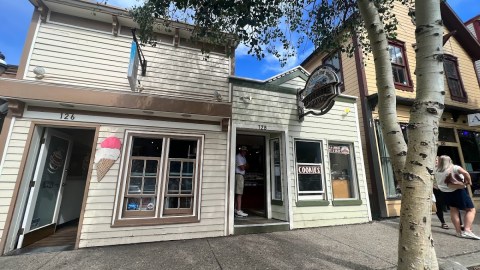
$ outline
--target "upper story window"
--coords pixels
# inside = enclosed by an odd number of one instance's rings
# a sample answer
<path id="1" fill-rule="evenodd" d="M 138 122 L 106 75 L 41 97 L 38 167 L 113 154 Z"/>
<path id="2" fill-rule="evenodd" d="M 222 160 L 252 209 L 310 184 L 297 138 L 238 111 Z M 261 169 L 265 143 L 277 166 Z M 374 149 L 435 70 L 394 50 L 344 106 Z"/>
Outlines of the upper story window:
<path id="1" fill-rule="evenodd" d="M 388 49 L 389 49 L 390 58 L 392 66 L 392 70 L 395 84 L 395 87 L 402 90 L 413 91 L 413 86 L 412 81 L 410 76 L 408 63 L 405 52 L 405 47 L 403 42 L 395 41 L 390 41 Z"/>
<path id="2" fill-rule="evenodd" d="M 325 199 L 324 192 L 325 194 L 324 184 L 323 161 L 321 149 L 322 145 L 321 141 L 313 141 L 295 140 L 296 166 L 298 185 L 298 189 L 299 199 Z"/>
<path id="3" fill-rule="evenodd" d="M 343 74 L 342 69 L 341 56 L 340 51 L 335 51 L 337 52 L 332 53 L 325 57 L 322 61 L 324 65 L 327 64 L 334 68 L 339 80 L 340 84 L 339 86 L 342 92 L 345 90 L 344 85 Z"/>
<path id="4" fill-rule="evenodd" d="M 467 102 L 467 95 L 464 89 L 462 81 L 460 75 L 458 67 L 458 62 L 456 57 L 449 55 L 445 55 L 444 62 L 445 77 L 446 77 L 448 87 L 451 95 L 451 99 L 457 101 L 463 102 Z"/>
<path id="5" fill-rule="evenodd" d="M 123 190 L 119 199 L 119 218 L 115 223 L 120 226 L 149 225 L 170 223 L 193 222 L 197 221 L 199 170 L 200 162 L 199 158 L 202 138 L 198 136 L 180 136 L 153 134 L 135 134 L 127 135 L 127 150 L 125 160 L 126 174 L 122 181 Z"/>

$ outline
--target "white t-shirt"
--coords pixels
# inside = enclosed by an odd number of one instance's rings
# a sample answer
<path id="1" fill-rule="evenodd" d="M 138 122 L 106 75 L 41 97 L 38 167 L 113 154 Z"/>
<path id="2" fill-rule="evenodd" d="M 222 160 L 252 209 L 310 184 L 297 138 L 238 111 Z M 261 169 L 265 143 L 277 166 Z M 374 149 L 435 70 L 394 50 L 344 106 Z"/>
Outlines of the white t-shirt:
<path id="1" fill-rule="evenodd" d="M 443 172 L 436 171 L 435 174 L 435 178 L 439 189 L 443 192 L 452 192 L 456 190 L 456 189 L 449 188 L 445 182 L 445 180 L 448 174 L 450 174 L 451 170 L 449 169 Z M 460 166 L 454 165 L 453 168 L 453 173 L 458 174 L 458 169 L 459 171 Z M 463 178 L 463 175 L 460 176 Z"/>
<path id="2" fill-rule="evenodd" d="M 242 170 L 238 167 L 246 164 L 246 160 L 239 152 L 236 156 L 236 162 L 235 173 L 238 174 L 244 175 L 245 174 L 245 170 Z"/>

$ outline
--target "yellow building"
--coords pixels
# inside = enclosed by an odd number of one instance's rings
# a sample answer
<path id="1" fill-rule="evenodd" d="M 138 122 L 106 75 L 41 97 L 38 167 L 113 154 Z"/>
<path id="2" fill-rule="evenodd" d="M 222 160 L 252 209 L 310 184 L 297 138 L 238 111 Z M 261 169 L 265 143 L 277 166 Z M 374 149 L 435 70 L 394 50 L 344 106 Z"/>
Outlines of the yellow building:
<path id="1" fill-rule="evenodd" d="M 480 59 L 480 46 L 448 4 L 442 2 L 441 7 L 442 18 L 445 26 L 444 32 L 445 74 L 446 106 L 440 123 L 438 155 L 445 154 L 451 156 L 454 162 L 467 169 L 470 173 L 474 182 L 471 190 L 477 206 L 480 202 L 480 126 L 480 113 L 480 87 L 474 63 Z M 378 99 L 373 57 L 365 57 L 360 49 L 356 48 L 354 57 L 350 58 L 344 53 L 315 50 L 301 65 L 310 72 L 320 65 L 328 63 L 337 67 L 343 79 L 343 93 L 359 97 L 361 108 L 359 112 L 359 118 L 364 157 L 373 217 L 384 217 L 399 216 L 401 195 L 397 193 L 396 186 L 390 161 L 379 126 L 377 105 Z M 397 94 L 397 105 L 398 121 L 402 127 L 409 121 L 409 111 L 415 97 L 416 78 L 413 74 L 416 66 L 415 51 L 415 26 L 408 14 L 407 6 L 397 5 L 395 13 L 399 22 L 396 40 L 391 40 L 389 46 Z"/>

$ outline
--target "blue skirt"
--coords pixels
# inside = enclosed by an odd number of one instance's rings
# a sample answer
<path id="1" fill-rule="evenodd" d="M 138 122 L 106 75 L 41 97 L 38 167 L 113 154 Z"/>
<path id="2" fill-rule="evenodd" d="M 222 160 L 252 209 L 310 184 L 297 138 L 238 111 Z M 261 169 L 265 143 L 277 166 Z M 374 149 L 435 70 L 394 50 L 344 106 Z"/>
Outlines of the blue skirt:
<path id="1" fill-rule="evenodd" d="M 458 189 L 452 192 L 444 192 L 444 196 L 445 202 L 449 207 L 454 207 L 463 210 L 470 208 L 474 208 L 473 202 L 472 201 L 467 192 L 467 189 Z"/>

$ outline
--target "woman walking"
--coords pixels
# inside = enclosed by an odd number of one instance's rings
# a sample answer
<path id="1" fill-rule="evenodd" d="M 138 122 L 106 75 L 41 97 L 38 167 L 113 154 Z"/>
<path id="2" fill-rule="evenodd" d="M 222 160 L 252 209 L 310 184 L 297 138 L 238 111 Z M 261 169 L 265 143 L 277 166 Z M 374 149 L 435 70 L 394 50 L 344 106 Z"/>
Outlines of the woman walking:
<path id="1" fill-rule="evenodd" d="M 455 228 L 457 237 L 467 238 L 480 240 L 480 237 L 476 236 L 472 231 L 472 225 L 476 212 L 473 203 L 466 190 L 466 185 L 471 185 L 471 178 L 468 172 L 459 166 L 457 165 L 453 165 L 450 157 L 445 155 L 439 156 L 438 165 L 435 174 L 435 180 L 436 178 L 438 188 L 443 192 L 445 204 L 450 207 L 450 216 Z M 459 215 L 459 210 L 465 210 L 464 225 L 464 231 L 461 230 L 461 227 Z M 454 175 L 459 175 L 463 176 L 463 181 L 457 180 L 455 179 Z"/>

